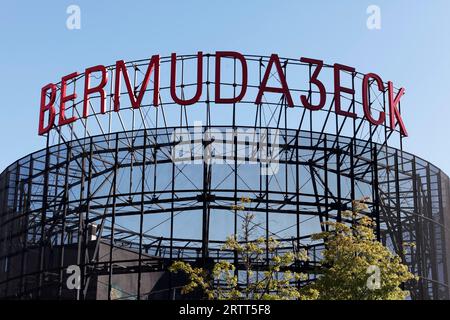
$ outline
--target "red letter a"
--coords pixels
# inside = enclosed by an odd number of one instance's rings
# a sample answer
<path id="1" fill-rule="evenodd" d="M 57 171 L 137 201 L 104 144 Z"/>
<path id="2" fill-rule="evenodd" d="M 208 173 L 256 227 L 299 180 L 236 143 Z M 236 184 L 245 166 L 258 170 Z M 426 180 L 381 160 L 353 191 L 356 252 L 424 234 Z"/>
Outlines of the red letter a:
<path id="1" fill-rule="evenodd" d="M 286 80 L 285 76 L 283 72 L 279 58 L 277 54 L 272 54 L 268 63 L 257 97 L 256 96 L 255 104 L 260 104 L 262 100 L 263 93 L 266 92 L 280 93 L 283 94 L 287 101 L 288 106 L 293 107 L 294 105 Z M 279 79 L 281 84 L 281 88 L 277 87 L 267 87 L 267 83 L 271 75 L 271 71 L 273 64 L 275 64 Z"/>

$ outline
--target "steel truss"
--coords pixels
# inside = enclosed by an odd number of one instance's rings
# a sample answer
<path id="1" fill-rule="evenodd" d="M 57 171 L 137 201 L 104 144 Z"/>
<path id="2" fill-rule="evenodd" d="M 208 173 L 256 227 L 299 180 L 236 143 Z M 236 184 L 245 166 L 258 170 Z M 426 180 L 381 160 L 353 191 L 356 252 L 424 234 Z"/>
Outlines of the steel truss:
<path id="1" fill-rule="evenodd" d="M 278 175 L 259 175 L 260 164 L 248 164 L 236 158 L 230 163 L 191 164 L 172 162 L 173 147 L 181 142 L 172 140 L 174 128 L 168 128 L 160 134 L 155 130 L 144 130 L 93 137 L 51 147 L 20 160 L 2 175 L 1 256 L 2 265 L 1 293 L 3 297 L 43 297 L 50 292 L 56 297 L 68 297 L 62 288 L 67 277 L 65 270 L 74 263 L 82 267 L 82 287 L 73 298 L 90 298 L 90 284 L 102 277 L 110 299 L 115 281 L 124 274 L 134 274 L 134 291 L 119 296 L 123 298 L 148 298 L 151 291 L 141 290 L 144 275 L 154 272 L 164 272 L 170 263 L 179 259 L 199 264 L 211 259 L 227 259 L 240 265 L 233 253 L 220 250 L 226 236 L 239 233 L 243 211 L 236 209 L 246 197 L 245 211 L 255 212 L 263 236 L 277 238 L 282 244 L 281 250 L 308 249 L 310 262 L 295 268 L 311 273 L 311 279 L 319 262 L 322 244 L 311 239 L 311 234 L 321 231 L 323 221 L 340 219 L 341 211 L 351 208 L 352 199 L 372 196 L 367 213 L 377 221 L 377 236 L 401 257 L 420 278 L 419 284 L 410 288 L 414 298 L 448 298 L 447 257 L 445 253 L 448 204 L 448 178 L 430 164 L 407 153 L 373 143 L 369 149 L 364 141 L 338 137 L 333 135 L 290 130 L 281 133 Z M 253 144 L 232 138 L 223 142 L 232 146 L 241 145 L 250 150 Z M 135 254 L 127 258 L 119 253 L 126 249 Z M 416 247 L 404 251 L 404 243 L 415 243 Z M 174 294 L 170 285 L 166 289 L 167 299 Z M 224 131 L 228 128 L 218 127 L 210 131 Z M 207 144 L 199 140 L 199 145 L 206 149 Z M 98 227 L 94 233 L 89 229 L 94 225 Z"/>
<path id="2" fill-rule="evenodd" d="M 55 127 L 47 137 L 47 147 L 12 164 L 0 175 L 0 297 L 19 299 L 55 298 L 68 299 L 178 299 L 181 280 L 167 272 L 167 268 L 174 260 L 182 260 L 205 266 L 216 260 L 231 260 L 239 269 L 242 265 L 235 253 L 220 249 L 227 236 L 240 233 L 240 224 L 245 211 L 254 212 L 261 236 L 277 238 L 281 244 L 280 252 L 307 249 L 310 261 L 292 266 L 295 270 L 307 272 L 312 281 L 317 273 L 323 243 L 311 240 L 311 235 L 324 229 L 321 222 L 340 219 L 343 211 L 351 208 L 352 200 L 370 196 L 368 214 L 375 220 L 377 237 L 399 255 L 420 278 L 417 284 L 407 284 L 414 299 L 449 299 L 448 274 L 450 263 L 446 249 L 450 244 L 449 229 L 450 205 L 449 178 L 433 165 L 402 150 L 402 139 L 397 131 L 391 131 L 384 125 L 375 127 L 362 117 L 351 119 L 333 114 L 334 101 L 332 92 L 327 92 L 328 103 L 321 111 L 310 111 L 300 106 L 288 107 L 284 97 L 271 94 L 264 95 L 264 103 L 256 105 L 249 99 L 228 106 L 214 105 L 210 93 L 212 82 L 209 65 L 215 55 L 204 55 L 205 77 L 202 100 L 192 107 L 167 103 L 169 86 L 161 79 L 160 102 L 157 108 L 146 104 L 135 110 L 122 99 L 121 112 L 113 112 L 111 94 L 107 98 L 110 106 L 104 115 L 98 113 L 99 97 L 90 97 L 90 117 L 82 120 L 82 126 Z M 260 136 L 266 130 L 278 130 L 277 171 L 266 176 L 260 173 L 268 163 L 257 157 L 251 164 L 252 151 L 261 151 L 261 144 L 244 136 L 223 133 L 250 130 Z M 295 76 L 301 69 L 311 76 L 312 68 L 293 59 L 281 58 L 292 94 L 307 94 L 311 101 L 318 95 L 313 86 L 293 87 L 295 83 L 309 84 Z M 196 59 L 195 55 L 178 56 L 180 82 L 176 84 L 183 97 L 190 94 L 194 77 L 189 70 Z M 268 57 L 246 55 L 249 70 L 260 74 L 258 83 L 249 79 L 248 96 L 254 97 L 267 66 Z M 235 60 L 230 59 L 223 85 L 231 95 L 239 91 L 240 72 Z M 67 290 L 67 268 L 72 265 L 80 266 L 81 286 L 79 290 Z M 369 100 L 373 110 L 386 111 L 386 92 L 374 91 L 371 84 Z M 142 69 L 148 59 L 126 63 L 135 72 L 131 77 L 137 91 L 142 83 Z M 344 95 L 342 108 L 350 112 L 362 107 L 358 97 Z M 181 161 L 173 161 L 174 149 L 185 146 L 192 153 Z M 199 127 L 202 134 L 200 138 L 176 139 L 177 129 L 193 134 Z M 356 72 L 347 74 L 347 80 L 353 88 L 361 83 L 362 75 Z M 65 112 L 80 117 L 81 99 Z M 270 260 L 270 253 L 266 251 L 265 260 L 257 267 L 264 270 Z M 85 75 L 80 75 L 70 86 L 75 91 Z M 161 70 L 169 64 L 170 58 L 161 58 Z M 332 71 L 332 66 L 325 65 L 323 77 Z M 115 66 L 109 66 L 109 79 L 113 79 Z M 195 120 L 203 120 L 202 125 L 195 127 Z M 275 73 L 270 81 L 279 81 Z"/>

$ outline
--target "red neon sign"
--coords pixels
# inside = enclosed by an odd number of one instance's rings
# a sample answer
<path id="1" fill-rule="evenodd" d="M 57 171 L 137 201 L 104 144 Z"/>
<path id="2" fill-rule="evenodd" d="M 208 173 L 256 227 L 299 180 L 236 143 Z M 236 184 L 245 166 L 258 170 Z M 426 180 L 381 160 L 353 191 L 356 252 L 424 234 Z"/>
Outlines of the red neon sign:
<path id="1" fill-rule="evenodd" d="M 139 89 L 135 88 L 131 82 L 125 62 L 121 59 L 116 62 L 114 79 L 108 79 L 107 67 L 100 65 L 87 68 L 84 74 L 83 107 L 82 118 L 87 118 L 89 114 L 89 100 L 91 95 L 95 94 L 100 96 L 100 113 L 106 113 L 105 101 L 107 96 L 106 88 L 109 81 L 113 81 L 111 88 L 113 99 L 113 112 L 120 112 L 120 105 L 121 99 L 126 99 L 121 94 L 121 86 L 123 80 L 132 108 L 137 109 L 141 107 L 143 99 L 150 82 L 150 78 L 153 73 L 153 92 L 152 103 L 156 108 L 159 104 L 160 78 L 160 55 L 153 55 L 149 61 L 144 77 Z M 327 90 L 325 85 L 320 79 L 320 75 L 325 63 L 321 60 L 302 57 L 298 61 L 311 66 L 311 72 L 308 83 L 319 96 L 318 102 L 312 103 L 305 94 L 294 96 L 290 90 L 282 64 L 277 54 L 272 54 L 269 59 L 256 96 L 254 104 L 262 104 L 264 93 L 272 93 L 279 94 L 286 102 L 288 107 L 301 106 L 313 111 L 321 110 L 327 103 Z M 380 76 L 374 73 L 369 73 L 364 76 L 362 83 L 362 105 L 365 119 L 375 126 L 381 125 L 387 122 L 387 126 L 393 131 L 399 125 L 399 131 L 402 136 L 408 136 L 407 131 L 398 108 L 405 89 L 394 90 L 393 82 L 389 81 L 386 87 Z M 223 104 L 238 103 L 244 99 L 247 91 L 249 75 L 246 58 L 238 52 L 224 51 L 215 52 L 214 100 L 215 104 Z M 75 72 L 61 78 L 59 107 L 57 111 L 56 103 L 57 89 L 56 84 L 50 83 L 42 88 L 39 121 L 39 135 L 47 134 L 53 127 L 58 113 L 57 126 L 63 126 L 79 120 L 78 116 L 66 117 L 66 105 L 71 103 L 75 104 L 76 93 L 67 94 L 67 84 L 81 75 Z M 199 102 L 202 95 L 204 66 L 203 61 L 204 56 L 202 52 L 198 52 L 196 60 L 196 84 L 195 93 L 190 97 L 179 97 L 176 92 L 177 74 L 177 55 L 172 53 L 170 63 L 170 95 L 174 103 L 186 106 Z M 238 91 L 234 97 L 223 97 L 220 86 L 222 73 L 222 66 L 221 62 L 223 58 L 233 58 L 242 70 L 242 77 Z M 354 88 L 350 88 L 341 83 L 341 74 L 345 72 L 350 74 L 355 73 L 355 68 L 335 63 L 333 67 L 334 95 L 334 113 L 346 117 L 357 118 L 357 113 L 343 110 L 341 106 L 342 93 L 355 96 L 356 92 Z M 380 92 L 387 92 L 388 96 L 389 119 L 386 119 L 386 111 L 373 112 L 369 99 L 369 85 L 372 81 Z M 279 80 L 277 86 L 269 86 L 268 81 L 274 74 Z M 93 74 L 101 81 L 95 86 L 91 86 L 90 81 Z"/>

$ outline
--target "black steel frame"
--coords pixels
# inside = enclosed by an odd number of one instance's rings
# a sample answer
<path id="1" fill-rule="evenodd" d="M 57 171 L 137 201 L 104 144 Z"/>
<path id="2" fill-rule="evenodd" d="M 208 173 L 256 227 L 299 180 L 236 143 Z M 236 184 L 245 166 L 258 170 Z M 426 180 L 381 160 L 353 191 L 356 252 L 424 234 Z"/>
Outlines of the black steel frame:
<path id="1" fill-rule="evenodd" d="M 411 296 L 416 299 L 449 299 L 448 272 L 450 266 L 446 249 L 449 244 L 449 178 L 433 165 L 402 150 L 402 136 L 385 126 L 375 127 L 361 117 L 350 120 L 334 114 L 332 93 L 328 93 L 330 101 L 322 111 L 314 112 L 299 106 L 287 107 L 285 98 L 268 94 L 263 105 L 253 105 L 250 100 L 226 106 L 215 106 L 210 96 L 210 61 L 215 55 L 206 54 L 203 99 L 194 106 L 180 106 L 168 103 L 168 88 L 162 80 L 160 106 L 143 105 L 139 110 L 122 105 L 120 114 L 112 111 L 112 95 L 108 95 L 109 109 L 105 116 L 95 112 L 99 97 L 91 98 L 91 116 L 82 121 L 81 129 L 75 125 L 56 127 L 47 137 L 47 147 L 12 164 L 0 175 L 0 298 L 67 298 L 65 291 L 66 268 L 75 262 L 66 260 L 65 250 L 76 247 L 75 263 L 81 267 L 81 289 L 73 291 L 72 299 L 90 299 L 89 291 L 102 275 L 109 300 L 113 298 L 115 275 L 136 274 L 135 293 L 123 292 L 121 298 L 146 299 L 152 295 L 143 289 L 143 273 L 165 272 L 174 259 L 206 264 L 211 260 L 227 259 L 240 266 L 236 253 L 220 249 L 227 235 L 239 233 L 239 224 L 242 218 L 241 198 L 249 199 L 244 210 L 256 213 L 262 236 L 277 238 L 281 243 L 281 251 L 307 249 L 311 261 L 294 267 L 315 277 L 323 244 L 310 238 L 313 233 L 323 230 L 322 221 L 341 220 L 341 212 L 351 208 L 352 200 L 370 196 L 368 214 L 375 219 L 377 237 L 398 254 L 420 278 L 417 284 L 410 284 Z M 219 142 L 229 147 L 228 162 L 222 165 L 201 160 L 220 144 L 210 137 L 231 130 L 251 130 L 259 134 L 266 129 L 279 130 L 278 174 L 261 176 L 262 161 L 250 165 L 237 155 L 242 147 L 248 154 L 260 145 L 233 135 Z M 200 148 L 191 160 L 200 160 L 200 165 L 172 162 L 173 149 L 184 143 Z M 193 85 L 184 78 L 194 78 L 186 69 L 195 62 L 196 55 L 179 56 L 181 96 Z M 205 120 L 200 129 L 204 134 L 199 140 L 181 141 L 173 139 L 174 130 L 194 131 L 193 120 Z M 311 67 L 292 59 L 281 58 L 287 79 L 298 80 L 291 70 L 301 68 L 311 75 Z M 228 81 L 221 84 L 236 93 L 240 85 L 236 61 L 230 59 Z M 269 57 L 247 55 L 249 66 L 258 72 L 260 82 Z M 386 110 L 386 94 L 370 89 L 370 101 L 374 110 Z M 135 88 L 139 88 L 143 67 L 149 60 L 142 60 L 127 63 L 133 67 Z M 357 96 L 343 96 L 348 111 L 354 111 L 362 105 Z M 290 88 L 294 94 L 306 94 L 313 100 L 317 92 L 306 82 L 307 88 Z M 138 255 L 131 259 L 119 259 L 116 251 L 127 248 Z M 171 279 L 163 294 L 172 299 L 178 288 Z M 230 108 L 230 115 L 224 120 L 215 116 L 215 108 Z M 363 78 L 357 72 L 348 75 L 352 88 Z M 77 115 L 81 101 L 74 101 L 71 112 Z M 249 97 L 260 84 L 249 82 Z M 93 241 L 90 229 L 94 224 L 98 227 Z M 82 74 L 71 84 L 76 92 L 76 81 L 84 81 Z M 114 66 L 109 66 L 110 79 L 114 79 Z M 161 66 L 170 64 L 168 58 L 161 58 Z M 189 113 L 202 105 L 206 106 L 195 114 Z M 263 269 L 271 257 L 268 251 Z M 108 251 L 101 256 L 102 246 Z M 329 71 L 333 68 L 328 65 L 323 68 Z M 413 242 L 415 247 L 404 247 Z"/>

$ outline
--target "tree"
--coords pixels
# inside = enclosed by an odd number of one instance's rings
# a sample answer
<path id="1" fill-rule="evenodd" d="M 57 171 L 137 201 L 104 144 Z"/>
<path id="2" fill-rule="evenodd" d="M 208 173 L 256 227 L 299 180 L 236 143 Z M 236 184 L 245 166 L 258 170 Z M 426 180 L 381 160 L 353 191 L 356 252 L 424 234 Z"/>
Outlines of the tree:
<path id="1" fill-rule="evenodd" d="M 374 223 L 371 218 L 361 214 L 362 211 L 367 209 L 367 205 L 362 201 L 353 201 L 353 210 L 342 213 L 343 219 L 351 223 L 337 222 L 325 222 L 329 231 L 324 232 L 314 235 L 314 240 L 323 240 L 325 244 L 322 263 L 324 270 L 317 280 L 308 286 L 309 290 L 314 290 L 319 293 L 318 298 L 322 300 L 396 300 L 405 299 L 409 293 L 399 287 L 404 283 L 415 278 L 413 274 L 408 271 L 408 267 L 402 263 L 401 258 L 392 252 L 376 239 L 374 232 Z"/>
<path id="2" fill-rule="evenodd" d="M 305 275 L 293 271 L 289 269 L 295 262 L 307 260 L 307 252 L 303 250 L 294 254 L 292 251 L 278 255 L 279 242 L 271 237 L 267 241 L 263 236 L 251 241 L 252 236 L 259 224 L 254 223 L 254 214 L 245 213 L 242 225 L 243 236 L 239 238 L 235 236 L 228 237 L 222 249 L 236 252 L 243 267 L 243 277 L 246 283 L 239 283 L 235 265 L 227 261 L 221 261 L 213 265 L 212 271 L 199 267 L 194 267 L 190 264 L 180 261 L 174 262 L 169 269 L 172 273 L 182 272 L 188 276 L 188 282 L 182 289 L 182 293 L 186 294 L 200 289 L 206 298 L 224 300 L 230 299 L 275 300 L 310 299 L 317 299 L 318 293 L 313 289 L 302 290 L 292 283 L 305 278 Z M 257 267 L 263 264 L 266 248 L 271 256 L 270 262 L 264 271 L 257 271 Z"/>
<path id="3" fill-rule="evenodd" d="M 278 254 L 281 248 L 279 242 L 271 237 L 267 240 L 263 237 L 252 239 L 259 225 L 254 222 L 254 214 L 245 213 L 242 225 L 242 235 L 239 239 L 235 236 L 228 237 L 222 249 L 235 252 L 239 258 L 241 279 L 239 284 L 235 265 L 227 261 L 219 261 L 210 270 L 179 261 L 173 263 L 169 270 L 176 273 L 181 272 L 187 275 L 189 281 L 182 289 L 183 295 L 200 289 L 206 299 L 251 299 L 256 300 L 279 299 L 362 300 L 394 300 L 405 299 L 409 293 L 400 287 L 408 281 L 415 279 L 399 256 L 393 253 L 376 239 L 374 232 L 375 223 L 367 216 L 360 213 L 368 208 L 364 200 L 353 202 L 353 210 L 342 212 L 342 221 L 329 221 L 324 223 L 327 231 L 313 235 L 313 240 L 322 240 L 326 246 L 322 253 L 322 271 L 315 281 L 300 288 L 296 285 L 300 280 L 305 280 L 307 275 L 290 271 L 292 264 L 308 260 L 307 253 L 304 249 L 296 253 L 290 252 Z M 266 249 L 268 250 L 271 260 L 264 271 L 259 271 L 264 262 Z M 237 210 L 246 210 L 242 205 Z M 244 277 L 245 283 L 241 282 Z"/>

